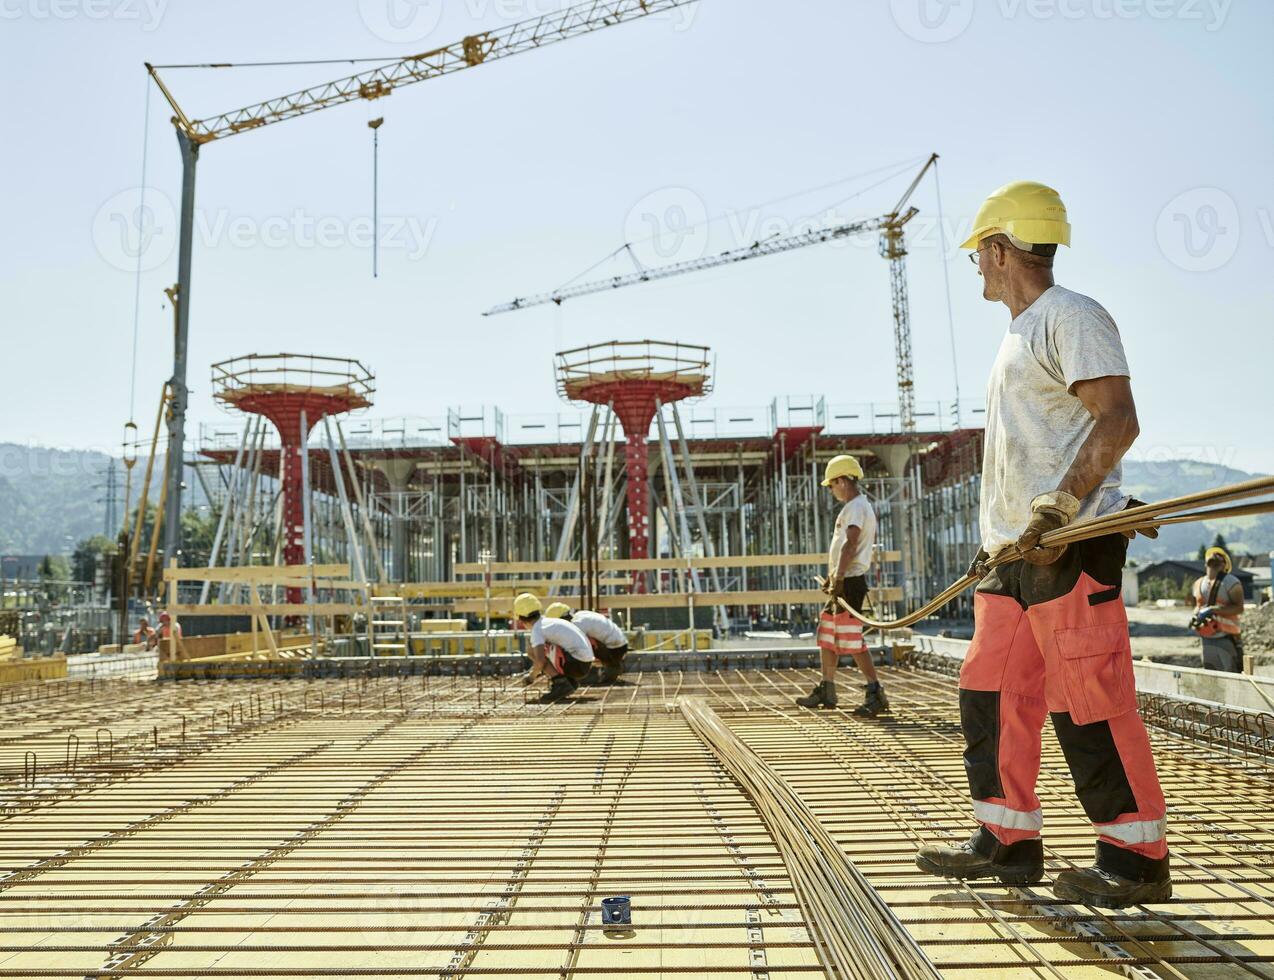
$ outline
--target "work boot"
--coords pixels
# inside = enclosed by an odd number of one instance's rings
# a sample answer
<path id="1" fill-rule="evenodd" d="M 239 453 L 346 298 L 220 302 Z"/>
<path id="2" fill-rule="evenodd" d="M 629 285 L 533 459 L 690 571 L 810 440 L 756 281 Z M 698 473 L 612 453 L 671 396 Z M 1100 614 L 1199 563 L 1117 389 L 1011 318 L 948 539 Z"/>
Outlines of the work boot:
<path id="1" fill-rule="evenodd" d="M 1059 900 L 1070 903 L 1116 909 L 1134 905 L 1161 903 L 1172 897 L 1172 887 L 1168 857 L 1154 859 L 1099 841 L 1097 845 L 1097 859 L 1094 866 L 1080 870 L 1066 870 L 1059 873 L 1054 880 L 1054 893 Z"/>
<path id="2" fill-rule="evenodd" d="M 621 665 L 603 665 L 601 672 L 601 683 L 605 685 L 612 685 L 618 683 L 622 677 L 623 669 Z"/>
<path id="3" fill-rule="evenodd" d="M 1029 839 L 1010 845 L 1001 844 L 986 828 L 979 828 L 967 842 L 958 846 L 944 845 L 927 845 L 918 852 L 915 863 L 921 870 L 942 877 L 962 880 L 995 878 L 1006 884 L 1017 885 L 1033 884 L 1041 880 L 1044 874 L 1042 840 L 1038 838 Z"/>
<path id="4" fill-rule="evenodd" d="M 864 702 L 853 709 L 852 714 L 858 717 L 872 718 L 881 712 L 889 710 L 889 704 L 881 684 L 877 681 L 865 685 L 865 693 Z"/>
<path id="5" fill-rule="evenodd" d="M 834 681 L 823 681 L 816 685 L 809 696 L 795 699 L 795 703 L 799 706 L 812 709 L 823 708 L 836 708 L 838 704 Z"/>
<path id="6" fill-rule="evenodd" d="M 566 698 L 576 690 L 576 684 L 568 678 L 562 675 L 558 675 L 552 679 L 548 691 L 540 699 L 540 703 L 552 703 L 560 701 Z"/>

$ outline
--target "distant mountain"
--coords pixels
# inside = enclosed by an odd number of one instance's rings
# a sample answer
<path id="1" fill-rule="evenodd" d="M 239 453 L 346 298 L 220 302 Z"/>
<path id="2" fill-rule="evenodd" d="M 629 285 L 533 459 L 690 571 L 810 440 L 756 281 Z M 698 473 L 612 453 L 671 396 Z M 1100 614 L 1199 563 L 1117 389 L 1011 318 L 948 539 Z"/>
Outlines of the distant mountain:
<path id="1" fill-rule="evenodd" d="M 60 450 L 4 443 L 0 447 L 0 552 L 11 554 L 69 553 L 77 542 L 104 530 L 104 505 L 95 501 L 106 494 L 104 487 L 109 458 L 106 454 L 92 451 Z M 117 465 L 122 477 L 122 466 Z"/>
<path id="2" fill-rule="evenodd" d="M 106 488 L 110 458 L 106 453 L 0 443 L 0 554 L 69 554 L 80 540 L 104 532 Z M 122 513 L 125 470 L 121 461 L 115 459 L 117 520 L 122 521 Z M 136 507 L 146 463 L 143 457 L 135 466 L 132 507 Z M 156 502 L 165 459 L 162 455 L 156 459 L 150 501 Z M 205 502 L 197 482 L 188 472 L 187 485 L 198 498 L 195 503 Z"/>
<path id="3" fill-rule="evenodd" d="M 1274 550 L 1274 513 L 1230 520 L 1166 526 L 1161 528 L 1159 539 L 1149 539 L 1139 536 L 1129 549 L 1129 558 L 1142 563 L 1169 558 L 1195 558 L 1200 544 L 1210 544 L 1217 533 L 1222 534 L 1232 553 L 1265 554 Z M 1219 465 L 1187 460 L 1145 461 L 1125 460 L 1123 467 L 1124 489 L 1144 501 L 1155 501 L 1252 479 L 1258 475 Z"/>

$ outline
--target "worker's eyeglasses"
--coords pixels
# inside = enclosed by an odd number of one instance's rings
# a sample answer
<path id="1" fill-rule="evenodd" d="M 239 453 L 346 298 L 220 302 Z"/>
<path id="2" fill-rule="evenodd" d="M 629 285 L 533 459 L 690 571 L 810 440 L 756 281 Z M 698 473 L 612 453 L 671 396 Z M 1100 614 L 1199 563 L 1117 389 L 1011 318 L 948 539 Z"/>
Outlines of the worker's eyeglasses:
<path id="1" fill-rule="evenodd" d="M 977 249 L 974 252 L 970 253 L 968 257 L 971 263 L 976 267 L 980 267 L 980 253 L 984 250 L 985 246 Z"/>

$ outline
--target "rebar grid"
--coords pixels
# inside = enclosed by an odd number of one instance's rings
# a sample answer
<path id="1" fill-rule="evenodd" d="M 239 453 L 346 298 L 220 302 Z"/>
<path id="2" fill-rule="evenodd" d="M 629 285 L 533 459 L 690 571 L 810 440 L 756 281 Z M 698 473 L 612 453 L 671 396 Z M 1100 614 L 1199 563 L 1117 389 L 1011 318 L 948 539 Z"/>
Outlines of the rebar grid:
<path id="1" fill-rule="evenodd" d="M 926 877 L 911 862 L 920 842 L 967 837 L 970 828 L 953 680 L 927 672 L 885 671 L 894 714 L 867 722 L 844 711 L 804 713 L 790 702 L 817 679 L 810 670 L 640 674 L 627 686 L 585 689 L 570 703 L 541 706 L 509 678 L 417 677 L 165 685 L 119 682 L 50 685 L 6 703 L 9 721 L 0 748 L 0 976 L 714 976 L 825 976 L 784 863 L 756 808 L 675 711 L 679 696 L 698 696 L 793 788 L 945 975 L 1003 977 L 1274 976 L 1274 764 L 1218 752 L 1187 730 L 1152 732 L 1168 805 L 1177 894 L 1165 905 L 1108 913 L 1056 904 L 1046 883 L 1031 889 L 960 885 Z M 1041 778 L 1049 872 L 1090 861 L 1093 841 L 1053 737 L 1047 734 Z M 635 922 L 629 934 L 607 933 L 596 910 L 601 896 L 631 894 Z"/>

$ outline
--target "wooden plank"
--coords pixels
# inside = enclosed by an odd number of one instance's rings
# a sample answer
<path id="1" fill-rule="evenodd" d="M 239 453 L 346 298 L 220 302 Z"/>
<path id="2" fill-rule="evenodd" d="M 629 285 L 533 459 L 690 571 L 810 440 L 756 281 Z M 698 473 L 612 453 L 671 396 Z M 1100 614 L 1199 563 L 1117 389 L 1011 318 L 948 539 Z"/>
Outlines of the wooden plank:
<path id="1" fill-rule="evenodd" d="M 302 585 L 310 583 L 311 578 L 324 579 L 335 578 L 349 580 L 351 566 L 347 564 L 335 564 L 280 566 L 250 566 L 199 568 L 164 568 L 164 581 L 190 581 L 235 582 L 256 581 L 263 584 L 279 584 L 291 579 Z"/>
<path id="2" fill-rule="evenodd" d="M 249 603 L 242 604 L 179 604 L 168 606 L 171 615 L 192 617 L 207 616 L 248 616 L 258 613 L 274 616 L 309 616 L 312 611 L 317 615 L 352 615 L 360 607 L 347 603 L 281 603 L 256 605 Z"/>
<path id="3" fill-rule="evenodd" d="M 718 567 L 768 567 L 807 564 L 824 565 L 828 559 L 824 552 L 786 555 L 729 556 L 678 558 L 666 558 L 602 560 L 597 563 L 598 571 L 636 571 L 685 570 L 688 566 L 697 568 Z M 490 564 L 490 571 L 494 574 L 527 572 L 548 573 L 566 573 L 579 570 L 579 562 L 508 562 Z M 456 574 L 483 574 L 488 567 L 480 563 L 460 563 L 453 567 Z"/>
<path id="4" fill-rule="evenodd" d="M 373 594 L 379 597 L 400 596 L 405 599 L 418 598 L 464 597 L 476 598 L 485 596 L 486 587 L 483 582 L 468 581 L 464 582 L 438 582 L 386 584 L 372 586 Z M 528 580 L 498 580 L 491 584 L 492 595 L 507 595 L 525 591 L 540 592 L 568 583 L 555 582 L 551 579 L 532 579 Z M 604 587 L 627 588 L 630 583 L 627 578 L 604 578 L 598 583 Z"/>
<path id="5" fill-rule="evenodd" d="M 595 604 L 599 609 L 630 608 L 687 608 L 692 596 L 695 606 L 734 606 L 749 605 L 824 604 L 828 599 L 824 592 L 813 590 L 771 590 L 749 591 L 612 595 L 600 596 Z M 901 587 L 871 589 L 872 600 L 877 603 L 900 601 L 902 597 Z M 486 610 L 485 600 L 460 600 L 453 605 L 457 613 L 477 613 Z M 511 610 L 511 603 L 503 597 L 493 596 L 490 604 L 492 613 L 504 616 Z M 578 595 L 561 595 L 554 597 L 570 604 L 579 599 Z"/>
<path id="6" fill-rule="evenodd" d="M 708 557 L 603 560 L 597 563 L 598 571 L 679 571 L 691 567 L 699 569 L 710 568 L 777 567 L 803 565 L 825 566 L 828 555 L 823 552 L 783 555 L 722 556 Z M 506 562 L 490 564 L 489 570 L 493 575 L 520 573 L 578 573 L 579 562 Z M 456 575 L 482 575 L 489 567 L 481 563 L 459 563 L 454 566 Z M 901 560 L 901 553 L 897 551 L 883 551 L 876 554 L 875 561 L 892 562 Z"/>

